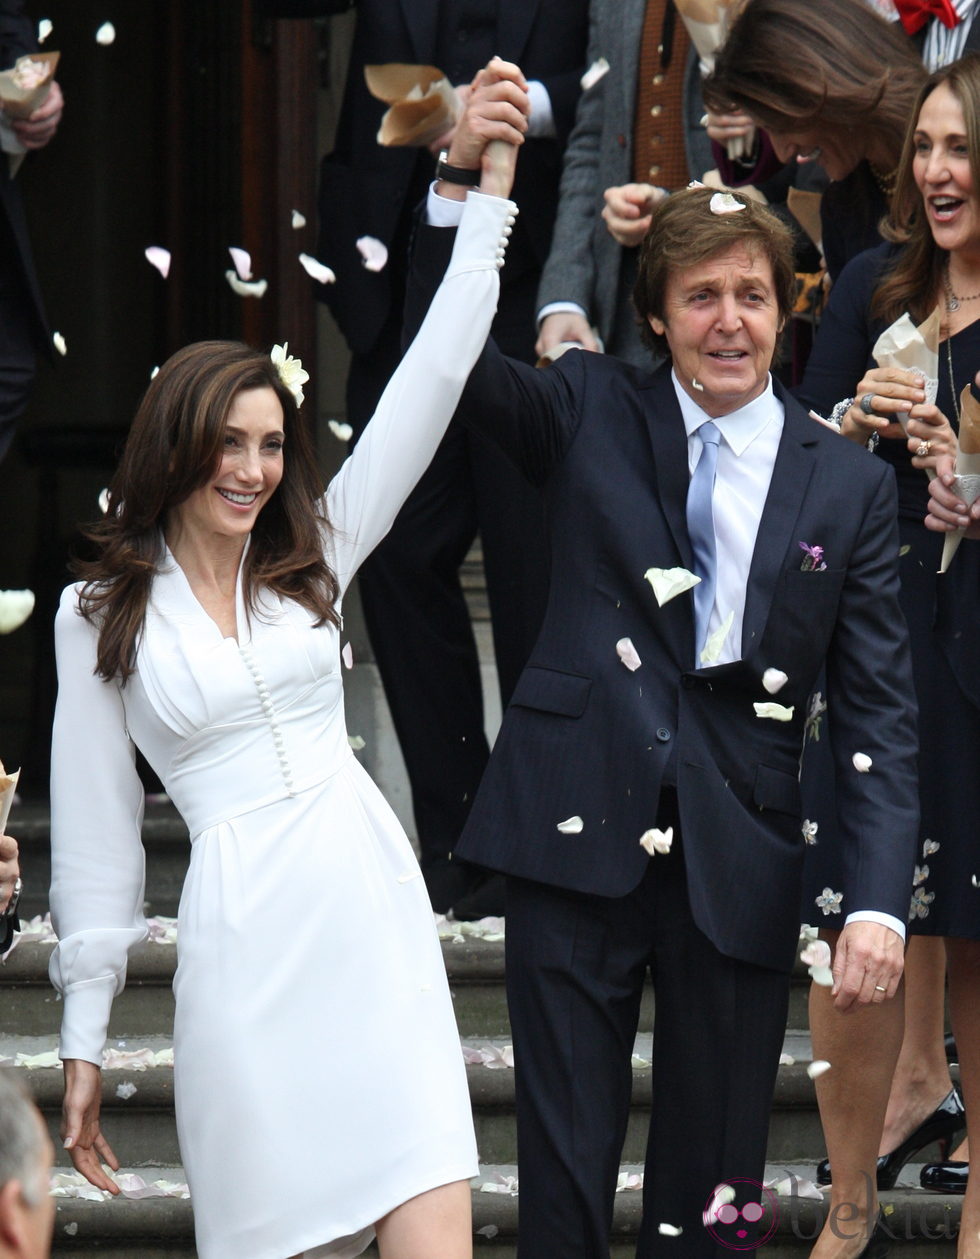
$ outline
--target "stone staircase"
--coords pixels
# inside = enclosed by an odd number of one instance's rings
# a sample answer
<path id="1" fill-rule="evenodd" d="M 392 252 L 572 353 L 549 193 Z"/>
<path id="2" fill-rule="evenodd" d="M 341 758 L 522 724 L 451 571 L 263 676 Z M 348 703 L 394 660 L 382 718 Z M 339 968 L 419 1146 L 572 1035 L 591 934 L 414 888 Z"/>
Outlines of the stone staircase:
<path id="1" fill-rule="evenodd" d="M 514 1259 L 519 1194 L 515 1194 L 514 1090 L 503 979 L 503 943 L 498 939 L 453 934 L 448 928 L 442 945 L 455 1004 L 481 1155 L 481 1174 L 473 1185 L 474 1249 L 492 1259 Z M 168 1062 L 173 1018 L 172 980 L 176 951 L 173 943 L 150 941 L 132 954 L 127 988 L 114 1004 L 109 1046 L 126 1054 L 149 1049 L 149 1065 L 139 1069 L 130 1061 L 103 1071 L 103 1110 L 106 1132 L 125 1170 L 147 1182 L 183 1182 L 173 1109 L 173 1072 Z M 58 1198 L 53 1254 L 130 1259 L 194 1259 L 191 1202 L 181 1197 L 148 1197 L 96 1202 L 69 1196 Z M 60 1005 L 46 978 L 51 945 L 30 940 L 29 931 L 0 968 L 0 1059 L 15 1059 L 56 1137 L 60 1111 L 62 1072 L 48 1061 L 57 1044 Z M 805 1072 L 811 1054 L 806 1026 L 807 976 L 802 968 L 794 978 L 785 1050 L 796 1062 L 781 1067 L 771 1116 L 768 1177 L 810 1176 L 823 1148 L 812 1083 Z M 917 1167 L 907 1167 L 896 1190 L 884 1196 L 897 1259 L 953 1257 L 960 1200 L 920 1192 Z M 642 1195 L 630 1182 L 641 1169 L 651 1094 L 652 995 L 645 1003 L 635 1049 L 632 1115 L 623 1152 L 623 1191 L 617 1194 L 610 1258 L 633 1256 Z M 143 832 L 147 855 L 147 910 L 150 915 L 174 916 L 188 850 L 187 835 L 172 808 L 150 807 Z M 45 809 L 25 806 L 14 815 L 9 829 L 20 838 L 26 883 L 25 915 L 42 914 L 46 906 L 48 823 Z M 776 1234 L 761 1250 L 768 1259 L 803 1259 L 821 1225 L 823 1203 L 782 1197 Z M 59 1149 L 58 1170 L 71 1170 L 67 1157 Z M 677 1133 L 677 1141 L 696 1139 L 696 1134 Z"/>

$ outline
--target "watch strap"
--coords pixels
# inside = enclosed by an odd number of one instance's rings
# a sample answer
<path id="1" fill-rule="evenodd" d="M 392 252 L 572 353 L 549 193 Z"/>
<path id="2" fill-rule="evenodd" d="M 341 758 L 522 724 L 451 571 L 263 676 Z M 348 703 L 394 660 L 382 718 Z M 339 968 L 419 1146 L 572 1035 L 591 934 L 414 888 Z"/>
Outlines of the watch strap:
<path id="1" fill-rule="evenodd" d="M 436 179 L 450 183 L 465 186 L 477 186 L 480 182 L 482 172 L 480 168 L 472 169 L 458 167 L 448 164 L 448 150 L 443 150 L 438 157 L 436 168 Z"/>

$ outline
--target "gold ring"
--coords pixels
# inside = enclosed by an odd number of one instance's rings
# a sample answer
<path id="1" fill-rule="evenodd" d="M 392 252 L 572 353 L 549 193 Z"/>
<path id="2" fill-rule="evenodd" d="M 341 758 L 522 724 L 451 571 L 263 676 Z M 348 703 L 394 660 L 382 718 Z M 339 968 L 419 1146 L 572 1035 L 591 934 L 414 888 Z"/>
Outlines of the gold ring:
<path id="1" fill-rule="evenodd" d="M 932 444 L 930 440 L 924 440 L 919 443 L 915 453 L 917 457 L 922 458 L 926 457 L 930 453 Z"/>
<path id="2" fill-rule="evenodd" d="M 879 985 L 875 985 L 875 991 L 881 992 L 885 992 L 887 991 L 886 987 Z"/>

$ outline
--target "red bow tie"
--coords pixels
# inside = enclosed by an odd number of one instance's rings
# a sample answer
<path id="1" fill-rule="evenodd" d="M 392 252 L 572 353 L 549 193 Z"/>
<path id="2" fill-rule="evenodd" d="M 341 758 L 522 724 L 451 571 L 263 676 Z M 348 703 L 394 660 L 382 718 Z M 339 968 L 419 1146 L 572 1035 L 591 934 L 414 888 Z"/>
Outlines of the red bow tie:
<path id="1" fill-rule="evenodd" d="M 960 23 L 961 19 L 954 8 L 951 0 L 893 0 L 902 24 L 906 32 L 911 36 L 921 30 L 932 17 L 938 18 L 947 28 L 952 29 Z"/>

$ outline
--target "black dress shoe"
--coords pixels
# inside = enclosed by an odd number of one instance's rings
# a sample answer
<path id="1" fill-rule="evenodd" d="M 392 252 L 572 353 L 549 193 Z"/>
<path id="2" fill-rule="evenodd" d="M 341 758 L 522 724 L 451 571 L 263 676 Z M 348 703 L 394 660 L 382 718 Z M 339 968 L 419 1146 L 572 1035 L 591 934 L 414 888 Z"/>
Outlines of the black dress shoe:
<path id="1" fill-rule="evenodd" d="M 456 901 L 452 907 L 453 917 L 459 921 L 477 921 L 483 918 L 504 916 L 505 910 L 505 899 L 506 883 L 504 875 L 482 871 L 482 878 L 467 894 Z"/>
<path id="2" fill-rule="evenodd" d="M 965 1110 L 958 1091 L 955 1086 L 931 1114 L 892 1152 L 877 1158 L 877 1188 L 892 1190 L 903 1167 L 917 1152 L 933 1142 L 938 1142 L 944 1155 L 948 1153 L 953 1137 L 965 1128 Z M 816 1168 L 816 1182 L 819 1186 L 831 1183 L 831 1170 L 829 1161 L 825 1159 Z"/>
<path id="3" fill-rule="evenodd" d="M 966 1191 L 970 1162 L 956 1161 L 937 1163 L 924 1166 L 920 1174 L 920 1184 L 922 1188 L 948 1194 L 962 1195 Z"/>

